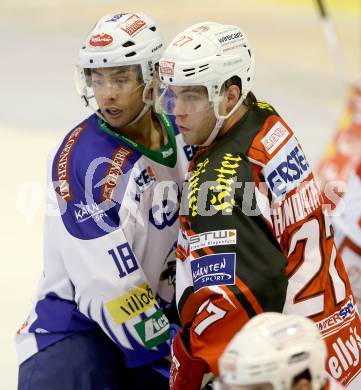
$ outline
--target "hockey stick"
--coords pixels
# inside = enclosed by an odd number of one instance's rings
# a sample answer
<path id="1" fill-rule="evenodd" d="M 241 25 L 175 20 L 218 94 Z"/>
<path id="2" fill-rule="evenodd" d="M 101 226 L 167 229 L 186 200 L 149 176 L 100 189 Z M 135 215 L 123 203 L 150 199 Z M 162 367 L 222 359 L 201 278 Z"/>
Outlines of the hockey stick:
<path id="1" fill-rule="evenodd" d="M 330 48 L 333 57 L 337 72 L 340 74 L 340 77 L 344 83 L 348 84 L 349 80 L 348 73 L 345 61 L 340 42 L 337 35 L 334 25 L 329 17 L 323 0 L 316 0 L 317 5 L 321 20 L 322 26 L 326 40 Z"/>

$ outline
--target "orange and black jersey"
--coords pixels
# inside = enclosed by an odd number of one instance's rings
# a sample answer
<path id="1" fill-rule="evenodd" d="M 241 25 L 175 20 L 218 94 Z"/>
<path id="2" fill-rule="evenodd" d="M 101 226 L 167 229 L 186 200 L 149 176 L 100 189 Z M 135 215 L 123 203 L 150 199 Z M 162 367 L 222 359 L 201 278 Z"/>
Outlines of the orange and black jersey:
<path id="1" fill-rule="evenodd" d="M 361 367 L 355 349 L 361 350 L 361 343 L 358 336 L 361 332 L 360 322 L 346 273 L 341 259 L 334 245 L 332 227 L 323 213 L 322 199 L 303 151 L 292 131 L 273 109 L 267 103 L 260 103 L 248 111 L 238 123 L 217 141 L 197 153 L 191 165 L 182 197 L 181 228 L 178 242 L 176 283 L 178 307 L 183 325 L 189 328 L 189 341 L 192 354 L 206 361 L 211 371 L 218 374 L 217 360 L 232 337 L 251 317 L 264 311 L 273 311 L 305 315 L 313 319 L 323 333 L 329 349 L 328 372 L 344 384 L 354 381 Z"/>

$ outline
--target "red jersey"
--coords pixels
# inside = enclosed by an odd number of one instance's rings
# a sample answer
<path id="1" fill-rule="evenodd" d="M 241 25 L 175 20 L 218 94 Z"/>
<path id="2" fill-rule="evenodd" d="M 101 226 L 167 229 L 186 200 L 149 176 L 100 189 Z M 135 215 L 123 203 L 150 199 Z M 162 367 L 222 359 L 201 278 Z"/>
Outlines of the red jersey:
<path id="1" fill-rule="evenodd" d="M 210 146 L 202 149 L 197 153 L 191 165 L 182 200 L 181 225 L 178 247 L 176 286 L 178 307 L 183 326 L 189 329 L 189 347 L 192 354 L 206 361 L 211 371 L 218 374 L 217 360 L 232 337 L 253 316 L 264 311 L 274 311 L 307 316 L 315 321 L 328 346 L 327 372 L 346 386 L 360 373 L 361 326 L 350 285 L 342 260 L 334 244 L 333 231 L 330 221 L 323 213 L 323 200 L 303 151 L 292 131 L 272 107 L 265 103 L 257 103 L 232 129 Z"/>

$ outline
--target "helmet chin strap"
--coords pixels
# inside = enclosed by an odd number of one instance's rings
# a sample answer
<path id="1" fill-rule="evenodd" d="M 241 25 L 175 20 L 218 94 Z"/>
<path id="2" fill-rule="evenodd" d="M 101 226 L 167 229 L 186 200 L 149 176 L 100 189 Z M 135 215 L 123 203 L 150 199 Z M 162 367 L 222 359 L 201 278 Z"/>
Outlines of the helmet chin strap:
<path id="1" fill-rule="evenodd" d="M 224 116 L 219 115 L 219 106 L 221 102 L 219 98 L 218 98 L 216 102 L 214 102 L 214 112 L 217 120 L 215 126 L 208 137 L 202 144 L 196 146 L 207 146 L 211 144 L 217 136 L 225 121 L 227 119 L 235 112 L 236 112 L 243 102 L 247 94 L 246 92 L 246 94 L 242 94 L 242 95 L 236 104 L 228 114 Z"/>
<path id="2" fill-rule="evenodd" d="M 143 108 L 137 116 L 128 124 L 126 125 L 129 126 L 135 124 L 151 107 L 152 106 L 152 102 L 146 97 L 151 87 L 151 83 L 148 81 L 147 81 L 143 91 L 142 98 L 142 99 L 145 104 Z"/>

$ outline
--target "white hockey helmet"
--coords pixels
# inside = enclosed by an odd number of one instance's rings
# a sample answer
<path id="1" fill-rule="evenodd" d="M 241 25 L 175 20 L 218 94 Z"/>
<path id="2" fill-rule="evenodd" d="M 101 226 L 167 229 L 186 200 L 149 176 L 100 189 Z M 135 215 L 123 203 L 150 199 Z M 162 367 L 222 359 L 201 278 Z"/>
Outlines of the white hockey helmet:
<path id="1" fill-rule="evenodd" d="M 144 83 L 143 100 L 145 105 L 142 111 L 132 123 L 136 122 L 150 107 L 151 102 L 146 98 L 151 81 L 155 73 L 155 65 L 159 60 L 164 45 L 163 39 L 155 22 L 149 17 L 142 13 L 117 13 L 103 16 L 89 33 L 79 52 L 79 58 L 77 68 L 77 88 L 80 95 L 86 105 L 96 111 L 96 109 L 90 104 L 90 100 L 95 97 L 89 78 L 89 69 L 124 66 L 139 65 L 141 74 Z"/>
<path id="2" fill-rule="evenodd" d="M 255 70 L 255 59 L 247 38 L 238 26 L 230 25 L 225 25 L 214 22 L 201 22 L 188 28 L 174 38 L 161 57 L 159 65 L 159 76 L 161 81 L 168 86 L 203 86 L 207 89 L 209 103 L 214 107 L 217 123 L 211 135 L 203 145 L 211 143 L 216 136 L 225 119 L 234 113 L 240 106 L 253 86 Z M 242 94 L 236 106 L 225 116 L 219 115 L 219 104 L 222 99 L 222 85 L 233 76 L 238 76 L 242 83 Z M 163 93 L 157 102 L 156 110 L 164 110 L 171 115 L 174 104 L 170 101 L 172 94 L 162 87 Z"/>
<path id="3" fill-rule="evenodd" d="M 227 347 L 219 360 L 220 377 L 216 384 L 218 389 L 227 389 L 234 388 L 238 385 L 240 389 L 244 388 L 251 389 L 253 385 L 268 384 L 269 388 L 275 390 L 288 390 L 292 389 L 294 378 L 306 370 L 310 372 L 312 389 L 317 390 L 321 389 L 325 382 L 324 371 L 327 352 L 326 346 L 314 322 L 307 318 L 295 315 L 283 315 L 279 313 L 267 312 L 253 318 L 236 334 Z"/>

